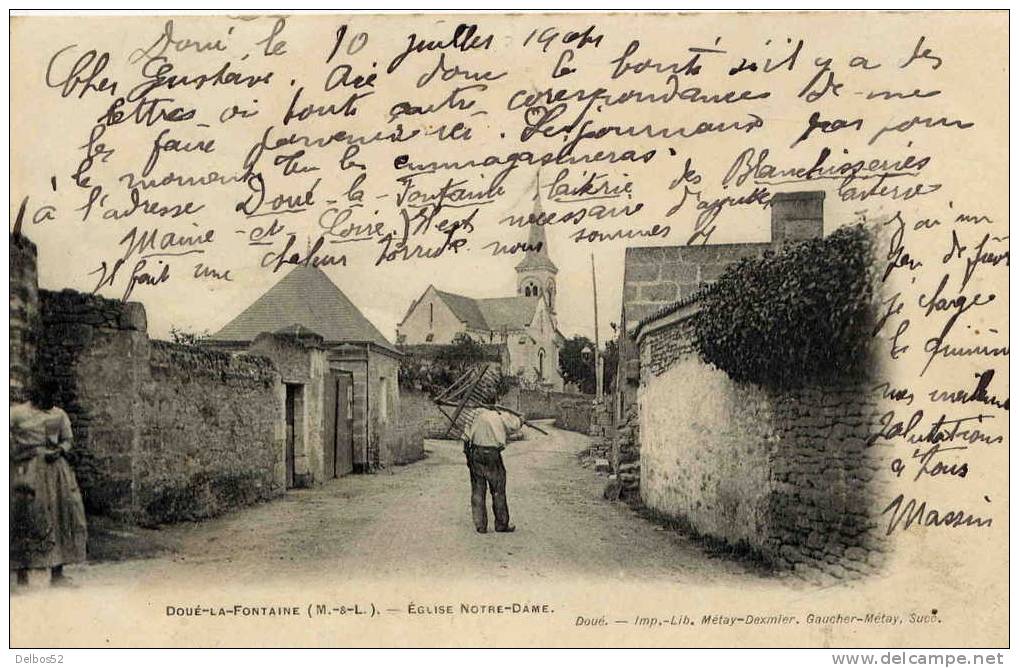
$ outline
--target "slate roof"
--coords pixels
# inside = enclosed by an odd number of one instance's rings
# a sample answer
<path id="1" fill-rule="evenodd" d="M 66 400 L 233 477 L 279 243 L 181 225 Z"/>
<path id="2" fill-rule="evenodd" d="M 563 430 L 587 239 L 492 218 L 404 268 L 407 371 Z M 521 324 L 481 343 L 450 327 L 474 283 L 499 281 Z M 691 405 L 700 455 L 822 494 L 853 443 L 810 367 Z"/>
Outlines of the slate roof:
<path id="1" fill-rule="evenodd" d="M 224 327 L 210 337 L 213 341 L 253 341 L 260 333 L 267 332 L 309 330 L 320 335 L 326 343 L 350 342 L 369 342 L 395 352 L 399 352 L 360 311 L 320 268 L 297 266 L 289 273 Z"/>
<path id="2" fill-rule="evenodd" d="M 514 297 L 479 299 L 475 300 L 484 317 L 489 329 L 496 331 L 501 330 L 504 326 L 509 329 L 522 328 L 530 324 L 534 317 L 540 297 L 529 297 L 518 296 Z"/>
<path id="3" fill-rule="evenodd" d="M 462 295 L 436 290 L 441 299 L 445 302 L 458 318 L 470 328 L 491 331 L 521 329 L 529 325 L 533 319 L 540 297 L 533 297 L 473 298 Z"/>
<path id="4" fill-rule="evenodd" d="M 478 300 L 462 295 L 436 290 L 439 296 L 453 312 L 457 318 L 472 328 L 481 329 L 489 329 L 484 316 L 477 304 Z"/>

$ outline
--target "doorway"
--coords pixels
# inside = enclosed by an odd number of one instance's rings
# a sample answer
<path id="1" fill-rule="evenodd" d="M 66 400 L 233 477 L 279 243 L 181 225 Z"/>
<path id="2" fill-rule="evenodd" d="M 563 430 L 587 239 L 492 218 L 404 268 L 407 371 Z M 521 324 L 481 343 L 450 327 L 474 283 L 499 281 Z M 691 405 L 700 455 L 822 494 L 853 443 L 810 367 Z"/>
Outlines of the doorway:
<path id="1" fill-rule="evenodd" d="M 324 402 L 326 413 L 325 451 L 324 474 L 326 478 L 340 477 L 353 471 L 353 381 L 351 373 L 333 371 L 326 376 L 325 383 Z"/>
<path id="2" fill-rule="evenodd" d="M 298 412 L 301 406 L 301 394 L 303 386 L 289 383 L 285 385 L 286 390 L 285 409 L 286 435 L 285 463 L 286 479 L 286 489 L 295 488 L 295 472 L 296 446 L 298 423 Z"/>

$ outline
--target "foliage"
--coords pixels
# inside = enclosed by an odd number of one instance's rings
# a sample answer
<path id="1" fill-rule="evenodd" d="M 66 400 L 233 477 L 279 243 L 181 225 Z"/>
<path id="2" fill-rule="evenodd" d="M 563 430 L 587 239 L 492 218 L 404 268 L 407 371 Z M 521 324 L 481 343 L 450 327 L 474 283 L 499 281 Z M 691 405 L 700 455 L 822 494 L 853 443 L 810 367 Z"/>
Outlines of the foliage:
<path id="1" fill-rule="evenodd" d="M 143 505 L 145 515 L 138 520 L 144 527 L 183 521 L 197 521 L 215 516 L 229 509 L 252 504 L 268 497 L 269 492 L 262 472 L 252 470 L 233 473 L 219 473 L 199 472 L 185 481 L 173 480 L 150 480 Z"/>
<path id="2" fill-rule="evenodd" d="M 426 358 L 416 357 L 412 355 L 405 356 L 401 362 L 398 379 L 401 387 L 414 388 L 434 395 L 447 388 L 470 369 L 484 363 L 486 359 L 485 348 L 466 333 L 458 333 L 450 345 L 436 346 L 437 353 Z M 507 376 L 501 376 L 496 387 L 497 392 L 500 397 L 507 392 L 514 379 Z"/>
<path id="3" fill-rule="evenodd" d="M 209 331 L 205 330 L 199 333 L 183 328 L 171 326 L 169 333 L 172 342 L 179 344 L 195 346 L 200 344 L 200 342 L 212 336 Z"/>
<path id="4" fill-rule="evenodd" d="M 565 382 L 575 384 L 582 392 L 592 394 L 595 386 L 595 375 L 593 354 L 583 352 L 594 350 L 593 342 L 585 336 L 574 335 L 571 339 L 566 340 L 560 352 L 559 357 L 560 372 Z"/>
<path id="5" fill-rule="evenodd" d="M 760 258 L 746 259 L 730 266 L 701 300 L 701 309 L 693 321 L 695 346 L 704 360 L 727 372 L 733 379 L 771 386 L 790 386 L 862 372 L 867 361 L 873 311 L 872 240 L 862 226 L 842 228 L 824 239 L 813 239 L 791 245 L 778 254 L 770 253 Z"/>
<path id="6" fill-rule="evenodd" d="M 574 384 L 585 394 L 595 394 L 596 378 L 595 374 L 594 343 L 585 336 L 576 335 L 566 341 L 559 355 L 560 372 L 565 382 Z M 615 341 L 610 340 L 605 344 L 602 354 L 604 361 L 603 391 L 608 393 L 611 389 L 618 357 Z M 585 350 L 591 351 L 585 354 Z"/>
<path id="7" fill-rule="evenodd" d="M 438 362 L 452 371 L 458 376 L 465 372 L 470 368 L 484 362 L 485 354 L 483 346 L 466 333 L 461 332 L 455 335 L 452 343 L 442 348 L 436 358 Z"/>

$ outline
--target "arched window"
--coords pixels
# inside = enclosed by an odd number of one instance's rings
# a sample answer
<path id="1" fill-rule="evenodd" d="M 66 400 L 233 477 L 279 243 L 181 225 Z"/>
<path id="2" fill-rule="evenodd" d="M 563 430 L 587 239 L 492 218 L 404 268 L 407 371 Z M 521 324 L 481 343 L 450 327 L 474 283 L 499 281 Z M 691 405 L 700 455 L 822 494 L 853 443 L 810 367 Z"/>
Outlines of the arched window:
<path id="1" fill-rule="evenodd" d="M 431 328 L 433 327 L 434 319 L 434 304 L 430 302 L 429 307 L 429 327 Z"/>
<path id="2" fill-rule="evenodd" d="M 545 376 L 544 370 L 545 362 L 545 353 L 544 349 L 540 349 L 538 355 L 538 377 L 539 381 L 543 381 Z"/>
<path id="3" fill-rule="evenodd" d="M 547 284 L 546 289 L 546 298 L 547 304 L 550 309 L 554 309 L 554 300 L 555 286 L 554 281 L 550 279 Z"/>

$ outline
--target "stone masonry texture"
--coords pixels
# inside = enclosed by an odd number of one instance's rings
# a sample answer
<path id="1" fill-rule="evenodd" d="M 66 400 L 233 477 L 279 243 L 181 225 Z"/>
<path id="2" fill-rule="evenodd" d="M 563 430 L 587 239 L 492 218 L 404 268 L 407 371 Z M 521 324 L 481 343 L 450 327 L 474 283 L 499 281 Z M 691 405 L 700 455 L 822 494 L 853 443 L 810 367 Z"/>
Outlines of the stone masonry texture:
<path id="1" fill-rule="evenodd" d="M 640 494 L 646 506 L 663 515 L 684 521 L 696 532 L 751 551 L 780 569 L 793 571 L 809 579 L 831 580 L 849 578 L 873 572 L 883 564 L 885 544 L 880 535 L 877 498 L 884 485 L 879 462 L 868 441 L 879 417 L 877 401 L 868 390 L 873 385 L 860 378 L 833 385 L 777 390 L 732 381 L 724 372 L 703 362 L 691 348 L 688 318 L 641 336 L 640 435 Z"/>
<path id="2" fill-rule="evenodd" d="M 12 401 L 22 401 L 26 399 L 25 392 L 31 381 L 32 364 L 35 358 L 35 338 L 39 313 L 38 288 L 36 262 L 36 247 L 30 240 L 19 234 L 10 236 L 9 256 L 10 296 L 9 330 L 10 334 L 10 396 Z"/>
<path id="3" fill-rule="evenodd" d="M 70 415 L 75 438 L 75 463 L 89 512 L 108 514 L 148 524 L 208 517 L 230 508 L 281 494 L 284 481 L 280 375 L 268 360 L 148 339 L 144 309 L 139 304 L 114 301 L 69 290 L 54 292 L 40 291 L 39 345 L 35 368 L 36 379 L 52 378 L 60 388 L 57 401 Z"/>

